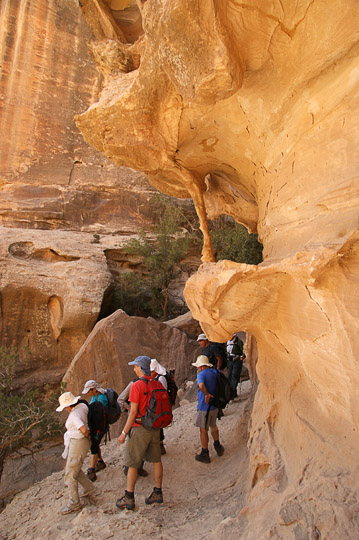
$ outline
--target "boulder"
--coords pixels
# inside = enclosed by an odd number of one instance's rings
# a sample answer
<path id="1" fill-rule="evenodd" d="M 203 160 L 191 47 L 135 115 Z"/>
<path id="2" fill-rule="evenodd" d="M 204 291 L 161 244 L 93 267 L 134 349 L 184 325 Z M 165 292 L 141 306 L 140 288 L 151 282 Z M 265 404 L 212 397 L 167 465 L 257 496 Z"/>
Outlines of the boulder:
<path id="1" fill-rule="evenodd" d="M 195 374 L 195 370 L 191 364 L 199 353 L 200 349 L 196 341 L 192 340 L 183 332 L 151 318 L 133 317 L 128 316 L 124 311 L 119 310 L 108 317 L 98 322 L 72 361 L 63 379 L 66 384 L 66 388 L 76 394 L 81 393 L 85 380 L 94 379 L 104 387 L 111 387 L 120 393 L 135 376 L 133 367 L 127 364 L 139 355 L 146 355 L 157 360 L 168 369 L 175 369 L 175 377 L 178 387 L 187 379 Z"/>

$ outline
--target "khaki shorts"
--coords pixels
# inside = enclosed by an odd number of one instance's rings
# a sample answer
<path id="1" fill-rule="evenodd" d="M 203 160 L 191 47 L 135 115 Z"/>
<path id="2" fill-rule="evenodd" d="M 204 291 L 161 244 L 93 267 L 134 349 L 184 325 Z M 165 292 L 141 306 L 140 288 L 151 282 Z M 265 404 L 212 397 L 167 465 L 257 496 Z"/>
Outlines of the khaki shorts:
<path id="1" fill-rule="evenodd" d="M 124 450 L 124 465 L 128 467 L 140 468 L 143 461 L 147 461 L 157 463 L 161 461 L 160 434 L 160 430 L 150 428 L 146 428 L 142 426 L 132 427 L 127 437 Z"/>
<path id="2" fill-rule="evenodd" d="M 215 410 L 210 411 L 208 415 L 207 421 L 206 423 L 207 411 L 197 411 L 197 416 L 195 424 L 196 427 L 203 428 L 203 429 L 214 428 L 216 427 L 216 422 L 218 411 L 218 409 L 213 409 Z"/>

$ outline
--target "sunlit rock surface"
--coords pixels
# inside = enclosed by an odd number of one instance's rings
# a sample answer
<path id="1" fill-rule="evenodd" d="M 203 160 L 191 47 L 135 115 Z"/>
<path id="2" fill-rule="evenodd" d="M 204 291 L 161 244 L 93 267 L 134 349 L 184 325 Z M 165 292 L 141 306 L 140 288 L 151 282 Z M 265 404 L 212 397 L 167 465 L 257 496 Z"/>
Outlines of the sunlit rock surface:
<path id="1" fill-rule="evenodd" d="M 1 131 L 0 154 L 0 310 L 0 345 L 18 348 L 23 355 L 23 345 L 29 345 L 33 356 L 23 375 L 27 385 L 40 386 L 45 383 L 59 381 L 98 318 L 103 300 L 111 278 L 109 270 L 116 275 L 127 262 L 124 255 L 118 263 L 120 245 L 150 221 L 152 212 L 149 201 L 155 190 L 147 181 L 145 174 L 116 165 L 85 143 L 74 122 L 74 115 L 85 109 L 97 96 L 102 80 L 88 47 L 93 37 L 76 0 L 20 0 L 3 0 L 0 7 L 1 34 L 0 39 L 0 119 Z"/>
<path id="2" fill-rule="evenodd" d="M 18 349 L 21 360 L 28 360 L 28 364 L 22 363 L 23 380 L 17 382 L 30 388 L 60 381 L 71 360 L 87 337 L 97 320 L 105 292 L 111 284 L 112 276 L 107 266 L 102 244 L 94 243 L 91 234 L 57 231 L 32 231 L 6 228 L 0 228 L 0 259 L 1 271 L 0 282 L 1 318 L 0 325 L 1 345 Z M 31 352 L 30 358 L 23 350 L 27 348 Z"/>
<path id="3" fill-rule="evenodd" d="M 137 2 L 144 32 L 131 41 L 112 25 L 113 33 L 97 33 L 97 60 L 106 82 L 99 99 L 76 120 L 86 140 L 116 163 L 146 172 L 152 184 L 169 194 L 194 198 L 204 234 L 203 267 L 190 279 L 184 292 L 192 313 L 213 340 L 224 341 L 234 330 L 248 330 L 256 337 L 258 348 L 257 376 L 259 381 L 249 432 L 250 465 L 248 472 L 248 499 L 238 518 L 239 538 L 318 539 L 356 538 L 358 529 L 357 458 L 359 448 L 358 387 L 359 382 L 357 329 L 359 311 L 358 284 L 359 42 L 359 4 L 353 0 L 250 2 L 203 0 L 150 0 Z M 257 231 L 264 246 L 264 261 L 258 268 L 224 261 L 214 265 L 205 218 L 227 213 L 253 231 Z M 224 536 L 231 526 L 224 522 L 220 528 Z M 88 23 L 95 24 L 87 13 Z"/>

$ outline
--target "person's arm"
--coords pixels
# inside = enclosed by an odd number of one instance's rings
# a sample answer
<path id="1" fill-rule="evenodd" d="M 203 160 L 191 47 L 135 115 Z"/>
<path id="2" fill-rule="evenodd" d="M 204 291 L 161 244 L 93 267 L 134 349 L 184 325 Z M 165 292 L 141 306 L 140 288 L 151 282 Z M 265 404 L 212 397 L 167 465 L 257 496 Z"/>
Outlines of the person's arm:
<path id="1" fill-rule="evenodd" d="M 84 425 L 82 425 L 82 426 L 78 428 L 83 435 L 87 438 L 90 438 L 90 434 L 88 428 Z"/>
<path id="2" fill-rule="evenodd" d="M 131 406 L 129 414 L 125 425 L 119 437 L 118 438 L 118 442 L 122 445 L 125 441 L 126 436 L 132 427 L 138 412 L 139 404 L 137 403 L 131 402 Z"/>
<path id="3" fill-rule="evenodd" d="M 203 394 L 204 392 L 205 398 L 206 405 L 207 404 L 209 404 L 210 399 L 214 397 L 213 395 L 208 392 L 204 383 L 202 382 L 201 381 L 198 385 L 198 387 Z"/>
<path id="4" fill-rule="evenodd" d="M 122 392 L 119 396 L 117 400 L 121 407 L 122 412 L 123 411 L 127 411 L 130 409 L 130 405 L 127 402 L 128 399 L 130 394 L 130 390 L 133 383 L 133 381 L 131 381 Z"/>
<path id="5" fill-rule="evenodd" d="M 217 369 L 221 370 L 222 366 L 222 357 L 223 356 L 220 355 L 216 356 L 217 362 Z"/>

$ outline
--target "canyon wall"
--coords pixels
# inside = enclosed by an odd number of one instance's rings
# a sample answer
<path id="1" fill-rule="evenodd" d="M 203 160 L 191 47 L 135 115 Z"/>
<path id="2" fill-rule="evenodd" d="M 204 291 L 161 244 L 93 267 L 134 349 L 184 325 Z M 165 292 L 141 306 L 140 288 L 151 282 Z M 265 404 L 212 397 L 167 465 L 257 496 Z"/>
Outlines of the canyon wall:
<path id="1" fill-rule="evenodd" d="M 84 16 L 96 35 L 93 50 L 105 84 L 99 99 L 75 119 L 86 140 L 115 163 L 145 172 L 152 184 L 167 194 L 194 199 L 204 236 L 202 267 L 186 284 L 185 295 L 192 312 L 212 340 L 222 341 L 239 329 L 252 332 L 258 345 L 257 388 L 249 432 L 248 498 L 236 521 L 240 539 L 272 538 L 290 540 L 356 538 L 358 529 L 357 456 L 359 448 L 358 387 L 359 381 L 357 332 L 359 309 L 358 158 L 359 112 L 359 4 L 354 0 L 280 0 L 271 2 L 228 0 L 151 0 L 102 2 L 102 27 L 98 25 L 99 2 L 83 1 Z M 257 233 L 264 247 L 264 262 L 257 267 L 225 261 L 215 264 L 206 220 L 225 213 Z M 137 22 L 130 39 L 122 32 L 123 17 L 129 9 L 141 16 L 143 33 Z M 220 525 L 223 538 L 234 523 Z"/>
<path id="2" fill-rule="evenodd" d="M 0 84 L 0 122 L 1 126 L 0 169 L 0 345 L 19 349 L 23 362 L 19 383 L 34 386 L 60 381 L 66 369 L 98 319 L 106 294 L 113 282 L 113 275 L 126 265 L 126 256 L 119 257 L 122 243 L 151 221 L 151 209 L 148 203 L 155 190 L 148 182 L 144 174 L 115 164 L 85 143 L 74 122 L 74 116 L 96 100 L 103 76 L 98 73 L 88 45 L 94 38 L 75 0 L 3 0 L 0 7 L 1 34 L 0 61 L 2 69 Z M 26 362 L 25 344 L 32 353 L 31 362 Z"/>

